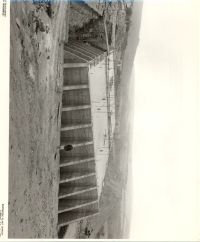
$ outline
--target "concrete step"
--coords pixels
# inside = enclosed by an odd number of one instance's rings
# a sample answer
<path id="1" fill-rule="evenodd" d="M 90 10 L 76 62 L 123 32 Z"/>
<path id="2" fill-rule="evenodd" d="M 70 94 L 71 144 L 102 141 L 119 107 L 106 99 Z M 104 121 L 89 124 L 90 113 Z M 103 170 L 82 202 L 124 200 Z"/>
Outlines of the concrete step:
<path id="1" fill-rule="evenodd" d="M 88 85 L 89 84 L 88 80 L 88 64 L 80 63 L 67 63 L 63 65 L 67 67 L 63 69 L 63 75 L 64 78 L 63 83 L 64 81 L 63 86 L 76 85 L 80 85 L 84 84 Z"/>
<path id="2" fill-rule="evenodd" d="M 99 211 L 97 210 L 95 211 L 85 211 L 84 213 L 84 211 L 80 213 L 72 213 L 71 211 L 67 212 L 71 214 L 67 215 L 61 214 L 59 215 L 61 216 L 63 217 L 60 217 L 58 224 L 58 229 L 62 228 L 61 227 L 69 225 L 71 223 L 72 223 L 85 219 L 93 217 L 98 215 L 99 213 Z M 71 217 L 69 218 L 71 219 L 67 219 L 67 216 Z"/>
<path id="3" fill-rule="evenodd" d="M 70 125 L 62 125 L 61 127 L 61 131 L 67 131 L 77 129 L 82 129 L 92 127 L 92 124 L 90 123 L 86 124 L 82 124 Z"/>
<path id="4" fill-rule="evenodd" d="M 75 157 L 70 159 L 68 158 L 61 158 L 60 161 L 60 167 L 64 167 L 73 165 L 78 164 L 84 163 L 87 162 L 93 161 L 95 160 L 94 156 L 92 157 L 89 156 L 85 158 L 81 157 Z"/>
<path id="5" fill-rule="evenodd" d="M 96 176 L 88 176 L 90 177 L 85 177 L 80 179 L 65 183 L 60 184 L 59 189 L 59 198 L 62 198 L 77 194 L 84 192 L 88 190 L 93 190 L 97 188 L 97 185 Z"/>
<path id="6" fill-rule="evenodd" d="M 76 110 L 68 112 L 62 112 L 61 120 L 61 124 L 64 125 L 73 125 L 88 124 L 92 122 L 91 115 L 91 110 L 89 109 L 84 109 L 82 110 Z"/>
<path id="7" fill-rule="evenodd" d="M 91 172 L 95 171 L 95 164 L 94 160 L 91 160 L 91 161 L 80 163 L 73 164 L 69 166 L 64 166 L 60 167 L 60 174 L 62 175 L 71 173 L 73 174 L 75 172 L 80 172 L 81 174 L 82 170 L 84 173 L 84 171 Z"/>
<path id="8" fill-rule="evenodd" d="M 88 89 L 89 87 L 89 85 L 85 84 L 82 84 L 78 85 L 72 85 L 64 86 L 63 89 L 64 91 L 75 90 Z"/>
<path id="9" fill-rule="evenodd" d="M 69 224 L 85 218 L 87 218 L 98 215 L 99 211 L 98 204 L 98 202 L 91 204 L 84 207 L 75 209 L 73 210 L 61 213 L 59 213 L 58 218 L 58 228 L 60 228 Z"/>
<path id="10" fill-rule="evenodd" d="M 77 143 L 81 143 L 93 141 L 93 138 L 92 125 L 89 125 L 89 127 L 84 126 L 86 127 L 78 128 L 74 129 L 62 130 L 60 139 L 61 141 L 61 143 L 68 144 L 69 144 L 73 145 L 73 149 L 75 147 L 77 147 Z M 76 126 L 79 127 L 81 126 Z"/>
<path id="11" fill-rule="evenodd" d="M 87 186 L 84 192 L 82 192 L 76 193 L 72 195 L 67 197 L 68 198 L 60 198 L 59 202 L 59 206 L 60 204 L 62 208 L 62 205 L 67 206 L 65 205 L 69 203 L 67 202 L 73 201 L 76 205 L 80 203 L 79 202 L 83 200 L 87 202 L 91 202 L 95 200 L 98 200 L 97 186 L 96 185 L 96 189 L 88 189 L 88 188 Z M 66 186 L 66 190 L 68 187 L 69 186 Z M 81 204 L 83 203 L 82 201 Z"/>
<path id="12" fill-rule="evenodd" d="M 59 204 L 58 213 L 61 213 L 76 209 L 81 208 L 85 206 L 91 205 L 97 203 L 98 203 L 98 197 L 95 199 L 78 199 L 80 200 L 73 199 L 75 200 L 69 199 L 63 199 L 59 200 Z"/>
<path id="13" fill-rule="evenodd" d="M 79 110 L 86 109 L 90 109 L 91 107 L 91 105 L 77 105 L 73 106 L 63 106 L 62 109 L 63 112 L 68 111 Z"/>
<path id="14" fill-rule="evenodd" d="M 75 106 L 86 105 L 90 105 L 90 96 L 89 89 L 83 88 L 85 89 L 76 89 L 65 91 L 63 92 L 62 99 L 62 105 L 65 106 L 70 106 L 68 107 Z"/>
<path id="15" fill-rule="evenodd" d="M 95 185 L 88 185 L 80 184 L 78 187 L 76 183 L 74 187 L 74 184 L 70 185 L 66 186 L 61 186 L 59 192 L 59 199 L 66 198 L 67 198 L 74 195 L 85 193 L 85 192 L 97 190 L 97 186 Z"/>
<path id="16" fill-rule="evenodd" d="M 75 143 L 75 141 L 71 141 L 71 142 L 68 140 L 61 139 L 61 145 L 63 144 L 67 145 L 68 144 L 77 144 L 73 146 L 73 150 L 69 151 L 64 150 L 64 146 L 61 146 L 60 153 L 60 160 L 67 160 L 71 161 L 79 159 L 84 159 L 92 157 L 94 157 L 94 145 L 92 140 L 82 140 L 84 141 L 79 140 L 79 143 Z"/>
<path id="17" fill-rule="evenodd" d="M 60 174 L 60 184 L 65 183 L 72 181 L 78 180 L 83 178 L 87 178 L 93 176 L 97 175 L 96 174 L 96 172 L 95 171 L 81 170 L 83 171 L 79 171 L 67 172 L 69 173 L 64 172 Z"/>

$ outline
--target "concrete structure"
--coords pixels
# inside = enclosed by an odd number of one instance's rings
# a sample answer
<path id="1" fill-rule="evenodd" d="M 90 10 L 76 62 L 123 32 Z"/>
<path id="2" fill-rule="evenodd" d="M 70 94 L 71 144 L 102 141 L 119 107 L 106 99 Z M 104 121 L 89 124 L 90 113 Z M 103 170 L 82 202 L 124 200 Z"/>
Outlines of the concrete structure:
<path id="1" fill-rule="evenodd" d="M 62 105 L 61 128 L 60 168 L 59 210 L 58 221 L 59 228 L 77 220 L 98 214 L 98 204 L 109 155 L 109 151 L 112 141 L 112 134 L 114 126 L 114 88 L 113 53 L 108 53 L 86 44 L 79 42 L 73 42 L 64 46 L 64 71 L 63 94 Z"/>

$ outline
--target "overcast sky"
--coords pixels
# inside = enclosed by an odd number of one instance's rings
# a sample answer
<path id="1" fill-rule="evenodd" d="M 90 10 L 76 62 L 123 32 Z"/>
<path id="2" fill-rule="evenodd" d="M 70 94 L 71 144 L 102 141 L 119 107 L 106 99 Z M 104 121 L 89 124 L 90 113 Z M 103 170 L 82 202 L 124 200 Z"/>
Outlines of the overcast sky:
<path id="1" fill-rule="evenodd" d="M 199 213 L 199 188 L 198 184 L 199 180 L 199 136 L 198 123 L 199 117 L 198 92 L 200 95 L 198 83 L 199 74 L 198 61 L 198 27 L 199 1 L 171 1 L 145 0 L 143 8 L 139 45 L 137 51 L 134 66 L 135 71 L 134 116 L 133 155 L 133 194 L 131 234 L 131 239 L 138 240 L 195 240 L 200 239 Z"/>

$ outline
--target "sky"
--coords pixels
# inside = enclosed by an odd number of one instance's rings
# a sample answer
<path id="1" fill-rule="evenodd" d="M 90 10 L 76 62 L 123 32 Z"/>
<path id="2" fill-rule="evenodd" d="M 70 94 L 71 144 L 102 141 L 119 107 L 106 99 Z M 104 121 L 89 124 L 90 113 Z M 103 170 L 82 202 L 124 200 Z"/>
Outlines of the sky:
<path id="1" fill-rule="evenodd" d="M 140 33 L 140 39 L 134 63 L 134 74 L 131 78 L 135 81 L 134 96 L 133 128 L 132 147 L 133 156 L 132 203 L 132 216 L 130 238 L 138 241 L 143 240 L 171 240 L 175 241 L 179 240 L 191 241 L 200 239 L 199 206 L 199 166 L 200 134 L 199 129 L 200 105 L 199 96 L 200 92 L 199 79 L 199 32 L 200 1 L 191 1 L 144 0 Z"/>

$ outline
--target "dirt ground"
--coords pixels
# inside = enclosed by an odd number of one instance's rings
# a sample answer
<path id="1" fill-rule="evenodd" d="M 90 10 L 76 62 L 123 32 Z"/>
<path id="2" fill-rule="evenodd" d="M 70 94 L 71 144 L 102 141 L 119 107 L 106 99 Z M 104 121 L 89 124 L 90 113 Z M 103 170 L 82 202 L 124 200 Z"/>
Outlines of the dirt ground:
<path id="1" fill-rule="evenodd" d="M 25 3 L 21 2 L 11 3 L 11 37 L 10 41 L 11 45 L 10 54 L 10 115 L 9 170 L 9 238 L 53 238 L 57 237 L 57 220 L 58 198 L 59 170 L 59 154 L 58 150 L 60 130 L 60 117 L 62 77 L 62 58 L 63 40 L 68 37 L 64 35 L 66 28 L 66 12 L 68 8 L 67 2 L 63 1 L 58 1 L 52 5 L 35 5 L 27 2 Z"/>

